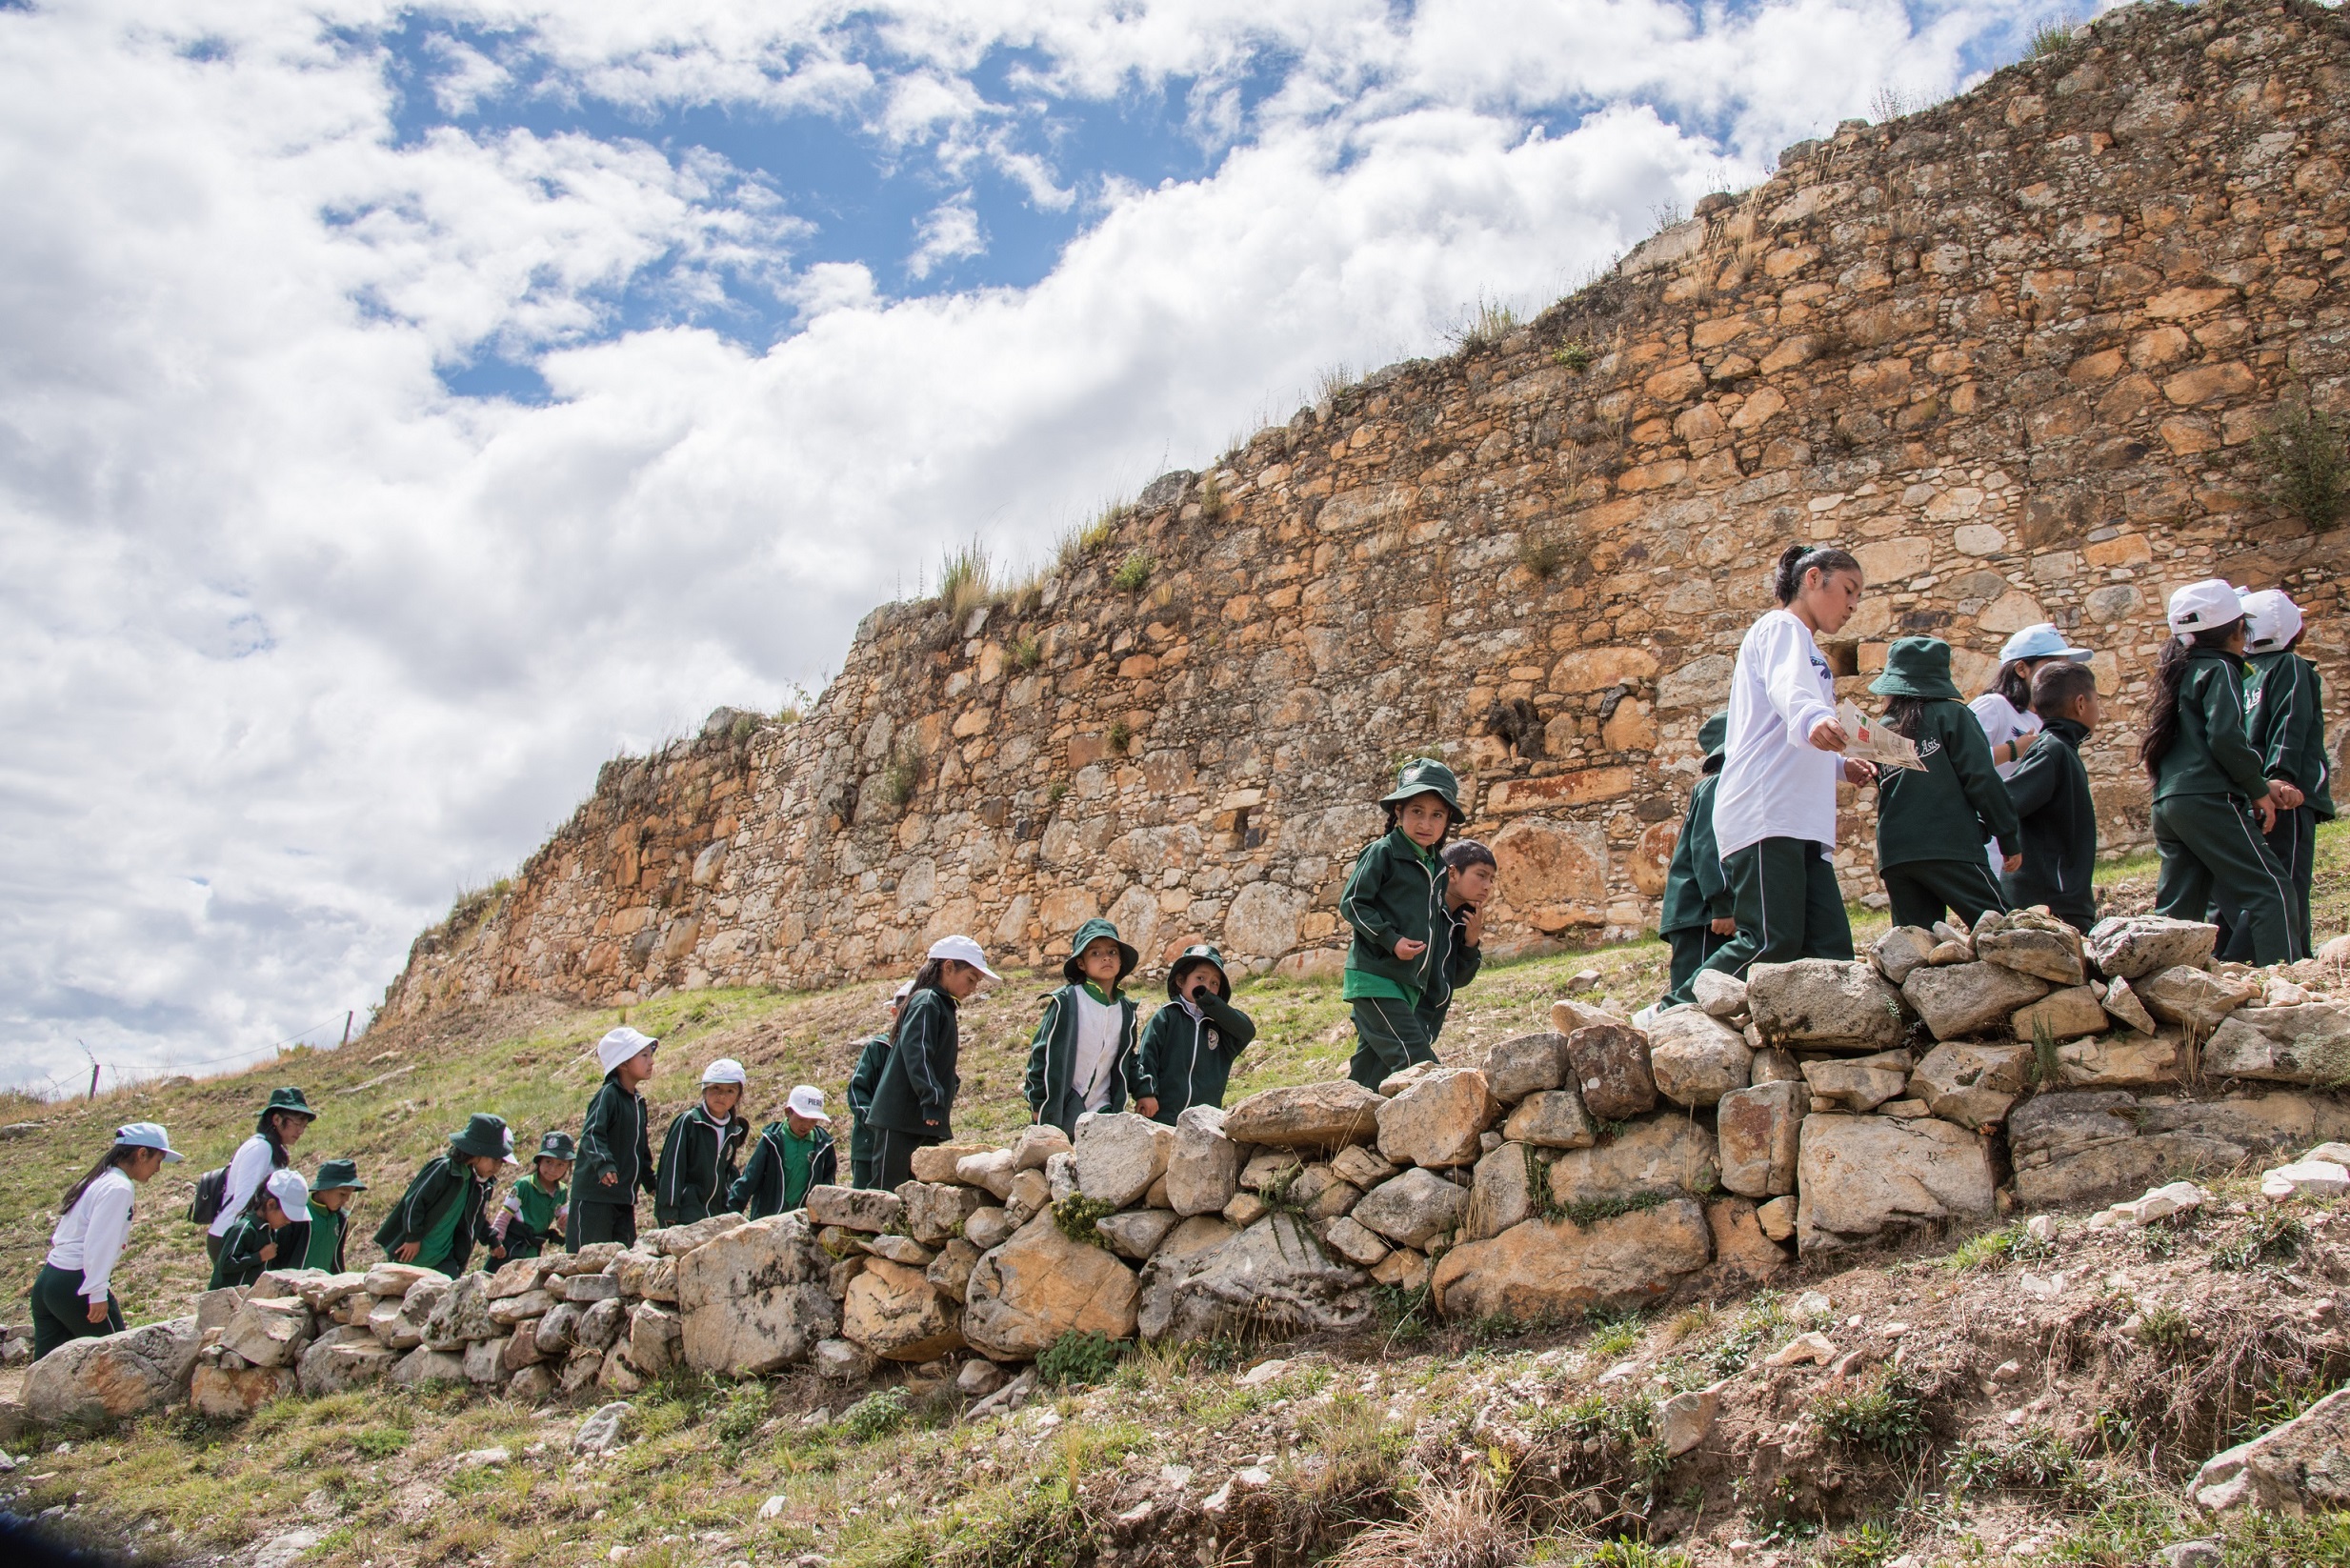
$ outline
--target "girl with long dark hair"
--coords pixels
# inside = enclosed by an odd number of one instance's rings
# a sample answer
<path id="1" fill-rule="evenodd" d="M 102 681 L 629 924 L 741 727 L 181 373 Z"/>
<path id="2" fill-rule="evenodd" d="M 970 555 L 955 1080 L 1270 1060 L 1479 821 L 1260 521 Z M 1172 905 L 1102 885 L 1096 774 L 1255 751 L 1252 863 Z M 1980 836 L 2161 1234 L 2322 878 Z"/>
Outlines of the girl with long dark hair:
<path id="1" fill-rule="evenodd" d="M 255 1132 L 239 1146 L 229 1164 L 219 1210 L 208 1229 L 207 1255 L 217 1263 L 227 1234 L 256 1201 L 271 1172 L 289 1167 L 292 1146 L 299 1141 L 316 1116 L 299 1087 L 283 1087 L 272 1091 L 256 1119 Z"/>
<path id="2" fill-rule="evenodd" d="M 957 1007 L 988 980 L 1001 978 L 986 964 L 983 950 L 972 937 L 956 935 L 934 941 L 892 1028 L 890 1045 L 870 1109 L 875 1133 L 874 1185 L 889 1191 L 912 1177 L 911 1159 L 915 1149 L 936 1144 L 952 1136 L 951 1112 L 959 1085 Z"/>
<path id="3" fill-rule="evenodd" d="M 36 1359 L 73 1338 L 122 1332 L 124 1325 L 120 1305 L 110 1291 L 110 1273 L 126 1243 L 133 1215 L 135 1188 L 152 1178 L 165 1163 L 185 1157 L 171 1148 L 163 1126 L 139 1121 L 117 1128 L 112 1145 L 86 1175 L 66 1191 L 50 1248 L 30 1293 Z"/>

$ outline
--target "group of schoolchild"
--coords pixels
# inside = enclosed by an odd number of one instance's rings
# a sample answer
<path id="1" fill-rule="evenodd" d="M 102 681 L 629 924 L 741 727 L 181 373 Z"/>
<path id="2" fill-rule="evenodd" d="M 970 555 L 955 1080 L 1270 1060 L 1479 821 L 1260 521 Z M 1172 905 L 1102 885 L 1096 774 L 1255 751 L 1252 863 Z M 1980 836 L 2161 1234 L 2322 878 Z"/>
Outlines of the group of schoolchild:
<path id="1" fill-rule="evenodd" d="M 1834 672 L 1815 639 L 1846 624 L 1865 588 L 1858 561 L 1841 548 L 1793 546 L 1779 557 L 1773 583 L 1778 605 L 1748 629 L 1736 662 L 1729 706 L 1700 727 L 1702 763 L 1668 874 L 1658 927 L 1672 948 L 1670 989 L 1654 1011 L 1689 1003 L 1700 969 L 1742 975 L 1753 963 L 1853 956 L 1852 935 L 1833 865 L 1838 780 L 1878 786 L 1877 859 L 1894 923 L 1929 928 L 1953 913 L 1970 925 L 1987 913 L 2039 906 L 2084 932 L 2096 922 L 2097 815 L 2079 749 L 2105 718 L 2089 656 L 2048 623 L 2028 627 L 2007 639 L 1993 687 L 1968 703 L 1952 679 L 1949 644 L 1924 635 L 1895 640 L 1868 691 L 1884 699 L 1883 727 L 1912 743 L 1919 767 L 1884 768 L 1844 754 L 1854 740 L 1838 718 Z M 2301 610 L 2279 589 L 2246 593 L 2212 578 L 2174 592 L 2137 756 L 2152 781 L 2151 825 L 2160 858 L 2156 912 L 2220 925 L 2219 956 L 2267 965 L 2313 955 L 2310 900 L 2316 822 L 2333 818 L 2319 671 L 2296 651 L 2304 631 Z"/>

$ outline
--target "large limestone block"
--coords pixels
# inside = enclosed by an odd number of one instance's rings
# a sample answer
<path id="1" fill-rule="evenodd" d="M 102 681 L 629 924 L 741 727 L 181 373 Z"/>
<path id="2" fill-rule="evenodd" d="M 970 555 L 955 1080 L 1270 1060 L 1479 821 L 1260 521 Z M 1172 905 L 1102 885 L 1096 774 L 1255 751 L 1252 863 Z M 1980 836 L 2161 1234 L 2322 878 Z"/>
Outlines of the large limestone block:
<path id="1" fill-rule="evenodd" d="M 745 1216 L 738 1212 L 723 1211 L 691 1223 L 658 1229 L 640 1239 L 636 1246 L 671 1257 L 682 1256 L 728 1231 L 747 1222 Z M 607 1264 L 608 1273 L 614 1266 Z"/>
<path id="2" fill-rule="evenodd" d="M 1226 1114 L 1215 1106 L 1190 1106 L 1176 1118 L 1175 1142 L 1166 1172 L 1168 1204 L 1179 1216 L 1218 1214 L 1238 1191 L 1241 1147 L 1225 1134 Z"/>
<path id="3" fill-rule="evenodd" d="M 441 1304 L 453 1285 L 453 1281 L 423 1280 L 412 1285 L 401 1300 L 398 1313 L 400 1335 L 404 1339 L 411 1331 L 415 1335 L 415 1343 L 422 1343 L 428 1327 Z"/>
<path id="4" fill-rule="evenodd" d="M 2247 1132 L 2218 1107 L 2163 1106 L 2159 1102 L 2141 1103 L 2127 1090 L 2042 1093 L 2018 1108 L 2009 1119 L 2008 1130 L 2017 1196 L 2028 1204 L 2044 1205 L 2133 1196 L 2188 1173 L 2234 1166 L 2251 1152 Z"/>
<path id="5" fill-rule="evenodd" d="M 1555 1090 L 1566 1081 L 1565 1038 L 1553 1031 L 1521 1035 L 1496 1043 L 1488 1052 L 1482 1067 L 1490 1093 L 1502 1104 L 1514 1105 L 1537 1091 Z"/>
<path id="6" fill-rule="evenodd" d="M 2243 1007 L 2231 1012 L 2205 1042 L 2202 1053 L 2203 1072 L 2213 1078 L 2237 1077 L 2293 1083 L 2332 1082 L 2350 1075 L 2350 1010 L 2335 1004 L 2312 1003 L 2287 1007 Z"/>
<path id="7" fill-rule="evenodd" d="M 1115 1339 L 1135 1333 L 1138 1285 L 1135 1273 L 1106 1249 L 1069 1239 L 1049 1214 L 1030 1221 L 1009 1242 L 981 1257 L 968 1281 L 962 1331 L 970 1345 L 995 1359 L 1031 1359 L 1065 1332 L 1097 1332 Z"/>
<path id="8" fill-rule="evenodd" d="M 271 1400 L 294 1393 L 299 1383 L 294 1368 L 280 1365 L 255 1366 L 231 1369 L 215 1364 L 199 1363 L 191 1375 L 189 1404 L 197 1415 L 217 1420 L 243 1420 Z"/>
<path id="9" fill-rule="evenodd" d="M 627 1308 L 618 1297 L 613 1297 L 590 1304 L 581 1313 L 572 1330 L 572 1340 L 575 1348 L 606 1351 L 617 1340 L 625 1326 Z"/>
<path id="10" fill-rule="evenodd" d="M 1930 930 L 1912 926 L 1895 926 L 1878 938 L 1868 950 L 1871 958 L 1887 980 L 1898 987 L 1917 969 L 1925 965 L 1937 943 Z"/>
<path id="11" fill-rule="evenodd" d="M 2049 915 L 2026 909 L 2010 914 L 1989 912 L 1977 923 L 1972 935 L 1973 950 L 1978 958 L 2066 987 L 2080 985 L 2086 979 L 2081 935 L 2068 924 Z"/>
<path id="12" fill-rule="evenodd" d="M 1654 1110 L 1657 1095 L 1650 1067 L 1648 1037 L 1641 1032 L 1618 1021 L 1585 1024 L 1567 1033 L 1565 1054 L 1571 1083 L 1591 1116 L 1617 1122 Z"/>
<path id="13" fill-rule="evenodd" d="M 1118 1256 L 1137 1263 L 1147 1260 L 1183 1217 L 1170 1209 L 1133 1209 L 1096 1220 L 1096 1229 Z"/>
<path id="14" fill-rule="evenodd" d="M 1866 1112 L 1904 1095 L 1908 1079 L 1906 1053 L 1889 1053 L 1867 1058 L 1812 1060 L 1801 1065 L 1802 1078 L 1813 1096 L 1838 1100 L 1846 1109 Z"/>
<path id="15" fill-rule="evenodd" d="M 1011 1145 L 1015 1171 L 1044 1170 L 1054 1156 L 1074 1151 L 1072 1141 L 1057 1126 L 1050 1124 L 1034 1124 L 1021 1130 Z"/>
<path id="16" fill-rule="evenodd" d="M 399 1386 L 417 1387 L 435 1382 L 461 1382 L 465 1380 L 465 1361 L 462 1356 L 435 1350 L 420 1345 L 398 1359 L 387 1375 L 390 1381 Z"/>
<path id="17" fill-rule="evenodd" d="M 366 1324 L 386 1348 L 404 1351 L 421 1344 L 422 1337 L 421 1325 L 410 1321 L 405 1315 L 403 1298 L 396 1297 L 370 1298 L 373 1301 Z"/>
<path id="18" fill-rule="evenodd" d="M 324 1271 L 303 1271 L 313 1277 L 306 1279 L 297 1290 L 300 1299 L 315 1313 L 332 1313 L 352 1297 L 365 1294 L 364 1285 L 366 1275 L 362 1272 L 329 1274 Z"/>
<path id="19" fill-rule="evenodd" d="M 1518 1103 L 1504 1121 L 1501 1135 L 1505 1139 L 1553 1148 L 1590 1147 L 1596 1140 L 1597 1129 L 1577 1092 L 1573 1087 L 1535 1092 Z"/>
<path id="20" fill-rule="evenodd" d="M 2134 980 L 2179 965 L 2199 966 L 2209 961 L 2217 947 L 2218 927 L 2208 923 L 2149 915 L 2105 918 L 2093 927 L 2084 943 L 2085 954 L 2103 975 Z"/>
<path id="21" fill-rule="evenodd" d="M 1718 1172 L 1717 1137 L 1682 1113 L 1666 1113 L 1632 1123 L 1608 1143 L 1563 1152 L 1550 1168 L 1550 1186 L 1554 1199 L 1560 1204 L 1617 1201 L 1666 1189 L 1702 1193 L 1717 1185 Z"/>
<path id="22" fill-rule="evenodd" d="M 1652 1300 L 1667 1295 L 1680 1277 L 1705 1266 L 1711 1258 L 1710 1234 L 1701 1205 L 1690 1197 L 1680 1197 L 1586 1225 L 1529 1219 L 1491 1239 L 1466 1243 L 1449 1251 L 1437 1261 L 1432 1280 L 1436 1305 L 1446 1317 L 1462 1319 L 1507 1314 L 1523 1320 L 1559 1317 L 1599 1302 Z"/>
<path id="23" fill-rule="evenodd" d="M 1938 1045 L 1918 1064 L 1910 1076 L 1910 1094 L 1923 1099 L 1934 1116 L 1973 1130 L 1982 1130 L 2000 1124 L 2025 1087 L 2032 1059 L 2032 1049 L 2026 1045 L 1976 1042 L 1945 1042 Z"/>
<path id="24" fill-rule="evenodd" d="M 678 1260 L 678 1310 L 684 1321 L 683 1343 L 687 1361 L 700 1371 L 740 1377 L 765 1374 L 805 1359 L 818 1340 L 839 1333 L 839 1307 L 825 1287 L 831 1261 L 816 1244 L 810 1215 L 795 1211 L 750 1222 L 726 1233 Z"/>
<path id="25" fill-rule="evenodd" d="M 544 1357 L 555 1357 L 566 1353 L 572 1347 L 574 1331 L 585 1309 L 571 1303 L 559 1303 L 538 1319 L 533 1337 L 537 1349 Z"/>
<path id="26" fill-rule="evenodd" d="M 214 1329 L 225 1329 L 249 1294 L 248 1287 L 234 1286 L 201 1292 L 195 1300 L 195 1316 L 200 1334 Z"/>
<path id="27" fill-rule="evenodd" d="M 1547 1174 L 1523 1142 L 1505 1141 L 1481 1158 L 1476 1168 L 1467 1209 L 1462 1216 L 1461 1233 L 1465 1239 L 1484 1239 L 1496 1236 L 1536 1214 L 1541 1195 L 1536 1183 L 1547 1180 Z"/>
<path id="28" fill-rule="evenodd" d="M 304 1288 L 317 1289 L 331 1277 L 327 1271 L 304 1268 L 268 1270 L 259 1275 L 249 1292 L 250 1299 L 271 1299 L 303 1297 Z M 303 1304 L 311 1305 L 306 1298 Z"/>
<path id="29" fill-rule="evenodd" d="M 2152 1037 L 2119 1034 L 2106 1038 L 2074 1039 L 2059 1047 L 2059 1082 L 2067 1087 L 2110 1088 L 2140 1087 L 2178 1081 L 2185 1075 L 2188 1063 L 2183 1038 L 2175 1031 L 2164 1031 Z"/>
<path id="30" fill-rule="evenodd" d="M 1778 1081 L 1739 1090 L 1722 1096 L 1716 1114 L 1720 1184 L 1732 1193 L 1759 1199 L 1795 1191 L 1800 1127 L 1809 1101 L 1806 1086 L 1801 1082 Z"/>
<path id="31" fill-rule="evenodd" d="M 957 1167 L 960 1160 L 967 1156 L 990 1152 L 991 1145 L 967 1141 L 937 1144 L 914 1150 L 909 1166 L 913 1179 L 934 1183 L 953 1182 L 958 1179 Z"/>
<path id="32" fill-rule="evenodd" d="M 2211 1457 L 2201 1466 L 2188 1492 L 2197 1505 L 2217 1515 L 2246 1508 L 2295 1518 L 2350 1508 L 2350 1388 L 2329 1394 L 2290 1421 Z"/>
<path id="33" fill-rule="evenodd" d="M 1978 961 L 1918 969 L 1903 982 L 1901 993 L 1938 1040 L 1960 1038 L 1995 1031 L 2004 1034 L 2015 1012 L 2051 990 L 2046 980 L 1989 963 Z"/>
<path id="34" fill-rule="evenodd" d="M 424 1326 L 423 1342 L 433 1349 L 452 1350 L 496 1336 L 500 1329 L 492 1319 L 487 1276 L 470 1272 L 452 1282 Z"/>
<path id="35" fill-rule="evenodd" d="M 433 1282 L 446 1285 L 450 1277 L 438 1271 L 411 1264 L 385 1262 L 374 1265 L 366 1275 L 364 1287 L 371 1296 L 403 1297 L 411 1289 L 419 1284 Z"/>
<path id="36" fill-rule="evenodd" d="M 1897 1047 L 1906 1029 L 1900 995 L 1871 962 L 1813 958 L 1782 964 L 1755 964 L 1748 969 L 1748 1015 L 1764 1040 L 1772 1044 L 1870 1053 Z"/>
<path id="37" fill-rule="evenodd" d="M 896 1189 L 904 1203 L 908 1234 L 917 1242 L 934 1248 L 959 1235 L 971 1215 L 988 1204 L 989 1195 L 981 1190 L 958 1183 L 927 1183 L 909 1181 Z"/>
<path id="38" fill-rule="evenodd" d="M 911 1362 L 930 1360 L 963 1346 L 963 1337 L 949 1307 L 920 1270 L 874 1258 L 851 1283 L 842 1310 L 840 1336 L 884 1359 Z"/>
<path id="39" fill-rule="evenodd" d="M 43 1425 L 84 1427 L 160 1411 L 182 1395 L 193 1371 L 200 1341 L 193 1317 L 106 1336 L 72 1339 L 33 1363 L 24 1376 L 22 1398 L 28 1418 Z"/>
<path id="40" fill-rule="evenodd" d="M 1352 1211 L 1353 1219 L 1393 1243 L 1425 1251 L 1432 1240 L 1456 1227 L 1469 1200 L 1469 1192 L 1426 1168 L 1410 1169 L 1367 1194 Z"/>
<path id="41" fill-rule="evenodd" d="M 346 1328 L 313 1342 L 303 1354 L 297 1369 L 298 1385 L 304 1394 L 317 1397 L 381 1380 L 401 1355 L 385 1346 L 365 1329 Z"/>
<path id="42" fill-rule="evenodd" d="M 2158 1021 L 2189 1028 L 2205 1036 L 2213 1033 L 2231 1013 L 2260 996 L 2262 986 L 2257 977 L 2232 975 L 2179 964 L 2135 981 L 2133 989 Z"/>
<path id="43" fill-rule="evenodd" d="M 1137 1201 L 1166 1171 L 1176 1136 L 1175 1129 L 1134 1113 L 1094 1113 L 1078 1116 L 1074 1148 L 1079 1189 L 1087 1197 L 1119 1207 Z"/>
<path id="44" fill-rule="evenodd" d="M 1743 979 L 1713 969 L 1700 969 L 1691 980 L 1691 994 L 1697 1005 L 1710 1015 L 1724 1019 L 1731 1019 L 1746 1014 L 1749 1006 L 1747 982 Z"/>
<path id="45" fill-rule="evenodd" d="M 1174 1236 L 1146 1267 L 1140 1289 L 1136 1325 L 1144 1337 L 1192 1340 L 1361 1327 L 1373 1314 L 1369 1277 L 1359 1269 L 1331 1255 L 1296 1216 L 1277 1212 L 1256 1220 L 1234 1237 L 1178 1253 Z"/>
<path id="46" fill-rule="evenodd" d="M 1804 1118 L 1798 1165 L 1798 1249 L 1806 1254 L 1858 1244 L 1891 1229 L 1920 1222 L 1986 1217 L 1994 1213 L 1995 1183 L 1989 1150 L 1981 1136 L 1940 1119 L 1817 1114 Z"/>
<path id="47" fill-rule="evenodd" d="M 2013 1014 L 2009 1028 L 2018 1041 L 2035 1041 L 2043 1030 L 2055 1040 L 2067 1040 L 2103 1033 L 2111 1023 L 2097 995 L 2085 983 L 2058 989 Z"/>
<path id="48" fill-rule="evenodd" d="M 558 1304 L 552 1293 L 543 1289 L 535 1289 L 526 1293 L 491 1301 L 488 1315 L 492 1325 L 502 1330 L 510 1330 L 518 1324 L 542 1317 Z"/>
<path id="49" fill-rule="evenodd" d="M 1225 1136 L 1241 1144 L 1335 1150 L 1350 1144 L 1376 1142 L 1379 1109 L 1386 1102 L 1374 1091 L 1344 1079 L 1263 1090 L 1227 1109 L 1224 1128 Z"/>
<path id="50" fill-rule="evenodd" d="M 1494 1123 L 1499 1109 L 1486 1086 L 1483 1073 L 1471 1069 L 1439 1069 L 1382 1104 L 1376 1114 L 1379 1155 L 1394 1162 L 1441 1168 L 1474 1163 L 1481 1153 L 1481 1134 Z"/>
<path id="51" fill-rule="evenodd" d="M 868 1234 L 879 1234 L 894 1229 L 902 1217 L 904 1203 L 895 1193 L 870 1189 L 854 1189 L 834 1185 L 812 1186 L 806 1197 L 806 1210 L 809 1220 L 815 1227 L 834 1226 Z"/>
<path id="52" fill-rule="evenodd" d="M 622 1295 L 667 1302 L 674 1302 L 677 1258 L 670 1256 L 650 1256 L 640 1252 L 631 1251 L 623 1254 L 608 1266 L 608 1271 L 618 1283 Z"/>
<path id="53" fill-rule="evenodd" d="M 1697 1007 L 1682 1007 L 1657 1015 L 1648 1027 L 1650 1069 L 1658 1093 L 1685 1108 L 1716 1104 L 1723 1095 L 1749 1086 L 1753 1053 L 1742 1035 Z"/>
<path id="54" fill-rule="evenodd" d="M 312 1337 L 313 1315 L 295 1297 L 248 1298 L 224 1331 L 220 1342 L 223 1350 L 231 1351 L 256 1367 L 292 1367 Z"/>

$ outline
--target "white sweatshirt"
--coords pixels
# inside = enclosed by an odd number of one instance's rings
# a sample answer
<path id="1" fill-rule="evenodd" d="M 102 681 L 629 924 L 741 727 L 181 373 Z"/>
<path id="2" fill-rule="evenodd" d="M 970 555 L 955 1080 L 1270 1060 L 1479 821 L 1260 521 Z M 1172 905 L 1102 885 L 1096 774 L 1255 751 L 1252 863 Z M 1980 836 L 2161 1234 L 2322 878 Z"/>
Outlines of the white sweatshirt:
<path id="1" fill-rule="evenodd" d="M 1079 1094 L 1084 1111 L 1098 1111 L 1108 1104 L 1125 1012 L 1120 1003 L 1101 1004 L 1081 985 L 1076 988 L 1076 1023 L 1072 1069 L 1073 1088 Z"/>
<path id="2" fill-rule="evenodd" d="M 274 1166 L 272 1148 L 267 1137 L 257 1132 L 237 1148 L 229 1165 L 223 1190 L 221 1209 L 209 1228 L 209 1235 L 223 1238 L 255 1194 L 259 1192 Z"/>
<path id="3" fill-rule="evenodd" d="M 78 1294 L 92 1303 L 108 1299 L 110 1273 L 125 1245 L 133 1212 L 134 1183 L 118 1168 L 110 1168 L 93 1180 L 55 1227 L 46 1263 L 64 1272 L 81 1271 L 85 1280 Z"/>
<path id="4" fill-rule="evenodd" d="M 1752 626 L 1741 643 L 1732 682 L 1725 762 L 1714 800 L 1714 827 L 1722 857 L 1770 837 L 1789 837 L 1834 846 L 1837 833 L 1837 789 L 1841 758 L 1810 746 L 1808 735 L 1820 721 L 1835 717 L 1834 674 L 1804 623 L 1783 608 L 1768 612 Z"/>
<path id="5" fill-rule="evenodd" d="M 2013 739 L 2040 731 L 2045 725 L 2036 713 L 2017 710 L 2002 694 L 1995 690 L 1978 696 L 1969 705 L 1994 752 L 1995 770 L 2002 780 L 2012 777 L 2021 765 L 2021 757 L 2010 761 L 1999 761 L 1998 749 Z M 1986 852 L 1992 871 L 1999 873 L 2003 869 L 2005 853 L 1996 837 L 1987 841 Z"/>

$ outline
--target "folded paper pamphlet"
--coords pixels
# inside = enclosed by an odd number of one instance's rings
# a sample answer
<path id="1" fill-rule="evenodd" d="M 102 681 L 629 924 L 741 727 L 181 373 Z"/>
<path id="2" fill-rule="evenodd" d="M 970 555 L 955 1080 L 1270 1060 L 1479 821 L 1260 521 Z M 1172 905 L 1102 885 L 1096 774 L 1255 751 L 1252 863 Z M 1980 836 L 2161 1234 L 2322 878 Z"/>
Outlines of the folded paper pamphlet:
<path id="1" fill-rule="evenodd" d="M 1849 737 L 1844 757 L 1871 762 L 1880 770 L 1927 771 L 1913 741 L 1894 732 L 1881 721 L 1865 716 L 1856 703 L 1847 700 L 1839 704 L 1837 717 Z"/>

